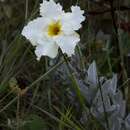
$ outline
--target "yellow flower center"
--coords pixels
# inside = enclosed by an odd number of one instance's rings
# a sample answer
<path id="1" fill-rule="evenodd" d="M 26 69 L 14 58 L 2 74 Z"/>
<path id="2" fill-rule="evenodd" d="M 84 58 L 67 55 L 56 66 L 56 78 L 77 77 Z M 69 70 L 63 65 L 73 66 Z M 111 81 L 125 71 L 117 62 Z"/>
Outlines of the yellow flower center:
<path id="1" fill-rule="evenodd" d="M 61 32 L 61 24 L 58 20 L 57 22 L 51 22 L 53 23 L 49 24 L 48 29 L 48 35 L 52 37 L 55 36 L 59 35 Z"/>

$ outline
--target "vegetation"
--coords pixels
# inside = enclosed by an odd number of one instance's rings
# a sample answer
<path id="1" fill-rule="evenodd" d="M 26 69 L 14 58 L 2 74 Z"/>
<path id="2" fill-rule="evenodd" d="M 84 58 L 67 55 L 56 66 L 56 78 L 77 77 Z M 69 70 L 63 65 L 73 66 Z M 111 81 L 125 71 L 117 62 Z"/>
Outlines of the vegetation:
<path id="1" fill-rule="evenodd" d="M 57 57 L 54 59 L 47 57 L 42 57 L 38 62 L 34 53 L 34 47 L 21 34 L 22 29 L 29 21 L 35 19 L 39 14 L 39 5 L 43 0 L 0 0 L 0 130 L 130 130 L 130 85 L 129 80 L 130 72 L 129 68 L 130 64 L 130 1 L 128 0 L 55 0 L 56 2 L 60 2 L 64 9 L 68 11 L 72 5 L 78 5 L 85 11 L 84 15 L 86 19 L 83 23 L 79 32 L 81 39 L 75 50 L 75 55 L 68 57 L 60 51 Z"/>

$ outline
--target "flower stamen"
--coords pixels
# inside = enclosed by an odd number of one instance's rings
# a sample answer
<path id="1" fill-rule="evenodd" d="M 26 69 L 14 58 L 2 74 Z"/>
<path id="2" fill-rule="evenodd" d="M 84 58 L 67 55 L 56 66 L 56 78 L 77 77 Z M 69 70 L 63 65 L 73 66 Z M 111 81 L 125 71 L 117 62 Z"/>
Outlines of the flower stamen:
<path id="1" fill-rule="evenodd" d="M 61 32 L 61 25 L 59 21 L 57 22 L 51 22 L 53 23 L 49 24 L 48 29 L 48 35 L 52 37 L 55 36 L 59 35 Z"/>

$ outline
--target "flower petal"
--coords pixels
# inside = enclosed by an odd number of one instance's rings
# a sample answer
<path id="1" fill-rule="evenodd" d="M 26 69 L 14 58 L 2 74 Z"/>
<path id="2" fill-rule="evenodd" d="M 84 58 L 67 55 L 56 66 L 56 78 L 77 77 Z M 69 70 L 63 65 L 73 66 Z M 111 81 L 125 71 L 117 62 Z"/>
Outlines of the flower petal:
<path id="1" fill-rule="evenodd" d="M 61 49 L 64 54 L 65 52 L 68 56 L 72 56 L 70 55 L 74 54 L 75 47 L 76 45 L 80 40 L 79 35 L 76 33 L 71 34 L 73 35 L 61 35 L 55 38 L 55 40 L 57 44 Z"/>
<path id="2" fill-rule="evenodd" d="M 63 14 L 61 19 L 62 25 L 62 29 L 66 34 L 70 33 L 69 34 L 73 32 L 74 31 L 79 30 L 77 29 L 81 28 L 81 21 L 82 23 L 85 19 L 85 17 L 83 15 L 84 11 L 81 10 L 79 6 L 72 6 L 71 8 L 72 12 L 70 13 L 65 13 Z"/>
<path id="3" fill-rule="evenodd" d="M 38 44 L 38 40 L 42 38 L 43 36 L 43 31 L 45 27 L 46 27 L 48 23 L 48 19 L 42 18 L 40 17 L 30 22 L 24 27 L 22 31 L 22 35 L 26 37 L 32 44 L 33 46 L 34 44 L 34 46 Z"/>
<path id="4" fill-rule="evenodd" d="M 53 1 L 55 0 L 51 0 L 49 1 L 43 0 L 43 2 L 44 3 L 40 4 L 40 14 L 41 16 L 50 18 L 54 20 L 58 20 L 60 16 L 63 12 L 62 7 L 59 3 L 57 4 Z"/>
<path id="5" fill-rule="evenodd" d="M 57 56 L 58 52 L 58 45 L 54 44 L 56 43 L 48 42 L 49 43 L 45 43 L 41 45 L 40 43 L 36 48 L 35 53 L 37 57 L 37 60 L 40 60 L 41 56 L 49 56 L 51 58 L 55 58 Z"/>

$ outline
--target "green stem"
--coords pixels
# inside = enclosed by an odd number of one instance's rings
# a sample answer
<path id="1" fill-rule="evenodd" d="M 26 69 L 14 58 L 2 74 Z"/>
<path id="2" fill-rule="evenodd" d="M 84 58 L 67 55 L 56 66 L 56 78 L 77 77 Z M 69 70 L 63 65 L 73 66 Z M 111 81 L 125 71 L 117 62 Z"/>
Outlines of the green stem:
<path id="1" fill-rule="evenodd" d="M 80 65 L 83 71 L 85 68 L 85 66 L 82 53 L 79 45 L 77 45 L 77 51 L 79 55 L 80 59 Z"/>
<path id="2" fill-rule="evenodd" d="M 69 76 L 72 82 L 72 86 L 74 89 L 78 97 L 80 103 L 83 108 L 85 108 L 85 105 L 83 95 L 82 97 L 81 92 L 78 84 L 74 74 L 69 65 L 69 62 L 67 57 L 62 53 L 64 59 L 67 67 L 69 71 Z"/>
<path id="3" fill-rule="evenodd" d="M 111 61 L 110 55 L 109 42 L 108 40 L 107 47 L 107 60 L 109 68 L 110 74 L 112 75 L 113 74 Z"/>
<path id="4" fill-rule="evenodd" d="M 59 67 L 60 65 L 64 63 L 63 59 L 62 61 L 58 63 L 49 70 L 44 74 L 41 76 L 31 84 L 28 86 L 28 89 L 32 88 L 32 87 L 45 78 L 47 77 L 45 76 L 47 76 L 53 71 Z"/>
<path id="5" fill-rule="evenodd" d="M 20 122 L 20 116 L 19 118 L 20 111 L 19 113 L 20 107 L 20 94 L 18 92 L 17 101 L 17 108 L 16 117 L 17 121 L 16 130 L 19 130 L 20 126 L 19 128 Z"/>

